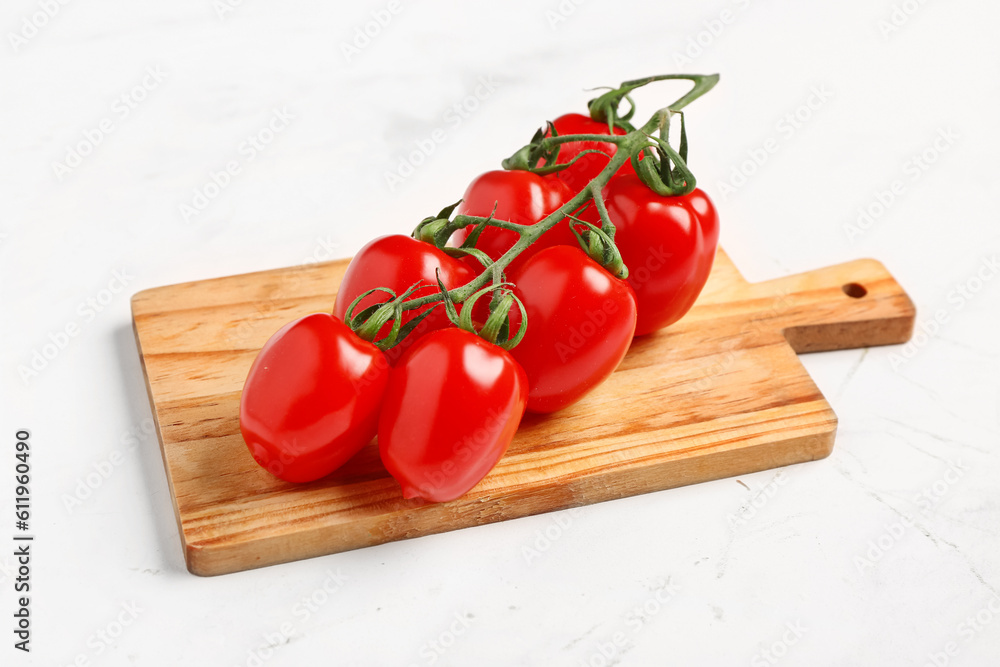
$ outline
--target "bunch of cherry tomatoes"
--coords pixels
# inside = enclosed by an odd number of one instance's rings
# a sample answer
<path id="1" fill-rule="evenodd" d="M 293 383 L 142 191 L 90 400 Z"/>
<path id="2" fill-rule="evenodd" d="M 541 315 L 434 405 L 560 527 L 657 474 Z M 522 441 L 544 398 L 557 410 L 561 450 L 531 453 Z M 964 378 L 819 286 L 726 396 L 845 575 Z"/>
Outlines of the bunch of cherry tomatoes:
<path id="1" fill-rule="evenodd" d="M 349 263 L 331 313 L 315 313 L 286 324 L 265 344 L 251 368 L 241 398 L 239 427 L 256 462 L 288 482 L 308 482 L 327 476 L 377 436 L 381 460 L 407 497 L 439 502 L 457 499 L 482 480 L 505 453 L 526 411 L 551 414 L 577 402 L 618 368 L 634 337 L 650 334 L 677 321 L 690 309 L 709 276 L 718 240 L 717 212 L 686 166 L 687 145 L 682 116 L 680 149 L 670 146 L 669 122 L 680 108 L 713 87 L 718 76 L 667 75 L 628 82 L 590 102 L 590 116 L 572 113 L 557 118 L 497 170 L 480 175 L 468 187 L 460 203 L 422 221 L 412 236 L 392 235 L 373 240 Z M 635 110 L 628 92 L 651 81 L 687 78 L 695 83 L 693 90 L 638 129 L 629 123 Z M 629 101 L 628 114 L 618 112 L 622 101 Z"/>

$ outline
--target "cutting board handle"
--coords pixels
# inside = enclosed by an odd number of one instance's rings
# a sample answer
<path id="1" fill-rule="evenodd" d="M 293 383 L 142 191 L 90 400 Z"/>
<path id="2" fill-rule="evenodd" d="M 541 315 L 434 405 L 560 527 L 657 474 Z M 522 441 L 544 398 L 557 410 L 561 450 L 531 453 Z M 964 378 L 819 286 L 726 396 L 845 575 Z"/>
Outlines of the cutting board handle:
<path id="1" fill-rule="evenodd" d="M 781 330 L 795 351 L 801 353 L 903 343 L 909 340 L 913 332 L 916 310 L 909 296 L 881 263 L 873 259 L 862 259 L 747 286 L 752 298 L 771 300 L 771 306 L 763 308 L 768 320 Z"/>

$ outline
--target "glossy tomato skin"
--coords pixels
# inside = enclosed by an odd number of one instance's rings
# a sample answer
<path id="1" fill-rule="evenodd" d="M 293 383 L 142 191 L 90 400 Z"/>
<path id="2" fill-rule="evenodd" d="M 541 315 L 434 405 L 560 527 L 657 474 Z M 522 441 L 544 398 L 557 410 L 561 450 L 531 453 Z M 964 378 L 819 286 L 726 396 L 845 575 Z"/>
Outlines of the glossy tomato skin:
<path id="1" fill-rule="evenodd" d="M 465 330 L 452 328 L 431 333 L 417 342 L 391 371 L 380 419 L 378 435 L 380 455 L 386 468 L 400 484 L 405 498 L 419 497 L 434 502 L 446 502 L 464 495 L 490 471 L 505 452 L 523 416 L 527 399 L 527 379 L 523 370 L 506 351 Z"/>
<path id="2" fill-rule="evenodd" d="M 483 173 L 469 185 L 455 213 L 483 217 L 489 217 L 496 203 L 494 218 L 518 224 L 534 224 L 571 199 L 574 194 L 556 176 L 543 176 L 520 170 L 498 170 Z M 507 269 L 511 270 L 544 247 L 561 244 L 577 244 L 576 240 L 569 227 L 568 220 L 563 220 L 547 232 L 515 259 Z M 516 232 L 488 227 L 482 232 L 476 245 L 492 259 L 497 260 L 519 240 Z M 451 240 L 452 245 L 459 246 L 466 238 L 473 227 L 456 231 Z M 469 263 L 480 273 L 483 267 L 476 259 L 468 259 Z"/>
<path id="3" fill-rule="evenodd" d="M 326 313 L 315 313 L 286 324 L 266 342 L 251 367 L 240 400 L 240 430 L 253 458 L 272 474 L 288 482 L 309 482 L 325 476 L 344 463 L 375 436 L 382 399 L 388 379 L 389 364 L 376 346 L 360 338 L 340 320 Z"/>
<path id="4" fill-rule="evenodd" d="M 613 178 L 603 190 L 610 218 L 616 227 L 615 242 L 630 273 L 628 281 L 636 296 L 638 307 L 638 319 L 635 335 L 644 335 L 675 323 L 691 308 L 708 279 L 717 249 L 719 232 L 718 216 L 714 206 L 706 194 L 698 188 L 684 196 L 666 197 L 658 195 L 641 182 L 637 175 L 631 174 Z M 595 211 L 585 211 L 581 217 L 595 223 L 598 219 Z"/>
<path id="5" fill-rule="evenodd" d="M 333 313 L 343 320 L 352 301 L 364 292 L 377 287 L 388 287 L 399 295 L 419 280 L 423 280 L 427 286 L 414 291 L 413 298 L 439 292 L 434 272 L 439 269 L 442 281 L 448 289 L 459 287 L 475 278 L 475 274 L 466 264 L 429 244 L 403 235 L 391 235 L 376 239 L 362 248 L 350 263 L 339 288 Z M 404 340 L 386 352 L 386 356 L 392 364 L 422 335 L 451 325 L 443 309 L 439 306 Z M 365 298 L 355 310 L 355 315 L 365 308 L 389 297 L 386 293 L 378 292 Z M 413 319 L 424 309 L 404 312 L 402 325 Z M 387 334 L 392 326 L 390 321 L 379 332 L 378 339 Z"/>
<path id="6" fill-rule="evenodd" d="M 571 405 L 607 378 L 619 365 L 631 344 L 636 322 L 636 303 L 628 283 L 612 276 L 578 248 L 563 246 L 544 250 L 528 261 L 511 279 L 515 283 L 514 292 L 524 303 L 528 324 L 524 338 L 510 353 L 525 370 L 529 383 L 528 411 L 542 413 L 554 412 Z M 519 313 L 511 318 L 514 326 L 520 323 Z"/>
<path id="7" fill-rule="evenodd" d="M 567 164 L 585 150 L 598 150 L 605 154 L 591 153 L 583 156 L 570 167 L 558 172 L 558 176 L 574 194 L 580 191 L 606 167 L 611 157 L 615 155 L 618 146 L 609 142 L 585 141 L 561 144 L 557 164 Z M 608 123 L 595 121 L 586 115 L 571 113 L 559 117 L 553 123 L 558 135 L 583 134 L 599 134 L 608 135 Z M 613 134 L 624 135 L 625 131 L 615 126 Z M 631 170 L 629 162 L 622 168 Z"/>

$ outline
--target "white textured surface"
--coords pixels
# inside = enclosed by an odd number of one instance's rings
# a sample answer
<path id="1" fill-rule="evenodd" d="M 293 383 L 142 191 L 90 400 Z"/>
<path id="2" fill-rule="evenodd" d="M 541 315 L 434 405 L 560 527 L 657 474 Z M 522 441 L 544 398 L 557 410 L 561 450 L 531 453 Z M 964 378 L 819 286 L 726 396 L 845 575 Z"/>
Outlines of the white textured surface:
<path id="1" fill-rule="evenodd" d="M 33 431 L 33 652 L 21 655 L 7 629 L 0 663 L 44 665 L 411 665 L 770 665 L 987 665 L 1000 653 L 999 279 L 984 261 L 1000 251 L 997 108 L 1000 104 L 999 8 L 990 2 L 899 2 L 898 30 L 882 35 L 894 3 L 692 2 L 408 2 L 349 63 L 340 46 L 387 4 L 245 1 L 219 18 L 220 1 L 70 2 L 16 50 L 10 38 L 44 3 L 10 0 L 2 19 L 0 158 L 0 435 L 0 542 L 12 544 L 13 432 L 25 426 Z M 373 235 L 401 231 L 460 196 L 467 182 L 524 143 L 539 122 L 585 105 L 582 89 L 677 69 L 722 72 L 721 86 L 688 109 L 693 167 L 722 212 L 723 245 L 753 281 L 870 255 L 882 259 L 917 302 L 921 322 L 941 309 L 948 321 L 893 369 L 894 348 L 819 354 L 803 360 L 841 417 L 838 443 L 830 459 L 787 469 L 732 479 L 589 507 L 574 514 L 546 515 L 218 578 L 200 579 L 185 572 L 161 462 L 129 323 L 128 297 L 142 288 L 351 254 Z M 404 184 L 390 192 L 384 174 L 439 126 L 446 138 Z M 180 211 L 231 160 L 241 170 L 203 212 L 186 223 Z M 23 382 L 17 369 L 69 324 L 80 330 L 37 376 Z M 52 166 L 106 118 L 112 132 L 62 180 Z M 733 194 L 724 197 L 719 184 L 771 137 L 778 150 Z M 855 236 L 844 228 L 898 178 L 900 195 L 870 228 Z M 240 144 L 267 126 L 277 108 L 294 116 L 254 158 Z M 907 162 L 950 129 L 957 137 L 918 179 Z M 725 9 L 730 19 L 690 64 L 675 60 Z M 794 132 L 781 119 L 808 101 L 815 87 L 833 94 Z M 64 499 L 111 459 L 113 472 L 69 512 Z M 493 88 L 466 120 L 446 114 L 483 80 Z M 132 110 L 116 100 L 142 82 L 148 67 L 164 72 Z M 131 602 L 142 611 L 109 645 L 98 638 Z M 98 309 L 85 303 L 103 297 L 117 270 L 129 276 L 126 287 Z M 0 611 L 10 626 L 14 603 L 10 572 L 3 572 Z M 953 291 L 981 272 L 991 277 L 970 300 Z M 675 92 L 661 88 L 638 95 L 643 114 Z M 319 594 L 330 571 L 346 578 L 333 594 Z M 917 495 L 937 483 L 942 495 L 931 503 Z M 739 514 L 762 488 L 763 507 Z M 324 602 L 311 610 L 300 602 L 313 595 Z M 961 477 L 946 475 L 952 462 L 964 466 Z M 549 26 L 560 6 L 566 19 Z"/>

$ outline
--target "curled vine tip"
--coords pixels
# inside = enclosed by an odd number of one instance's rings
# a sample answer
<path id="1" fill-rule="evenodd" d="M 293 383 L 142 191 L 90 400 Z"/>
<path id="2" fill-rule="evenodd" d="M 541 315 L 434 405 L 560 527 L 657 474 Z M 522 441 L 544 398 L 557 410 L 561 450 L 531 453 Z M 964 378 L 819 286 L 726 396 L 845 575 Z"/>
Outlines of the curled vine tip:
<path id="1" fill-rule="evenodd" d="M 629 95 L 632 91 L 656 81 L 669 80 L 689 80 L 695 84 L 690 91 L 665 108 L 673 110 L 680 110 L 712 89 L 719 82 L 719 74 L 702 75 L 698 74 L 668 74 L 654 76 L 623 82 L 620 87 L 611 90 L 588 102 L 588 108 L 593 119 L 602 122 L 606 122 L 611 126 L 618 126 L 629 131 L 633 128 L 629 123 L 635 112 L 635 104 Z M 628 112 L 620 113 L 619 108 L 623 100 L 627 100 L 630 106 Z"/>

